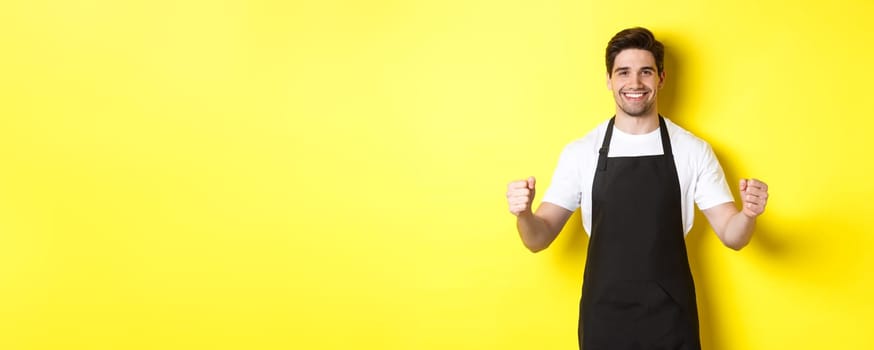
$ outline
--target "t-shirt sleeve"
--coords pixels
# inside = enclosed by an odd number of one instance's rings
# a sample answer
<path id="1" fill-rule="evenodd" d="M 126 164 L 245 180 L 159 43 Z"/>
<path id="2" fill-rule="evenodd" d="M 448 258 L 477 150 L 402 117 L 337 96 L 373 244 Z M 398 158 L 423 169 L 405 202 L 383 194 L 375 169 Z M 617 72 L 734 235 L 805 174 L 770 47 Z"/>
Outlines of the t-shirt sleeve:
<path id="1" fill-rule="evenodd" d="M 709 145 L 705 144 L 705 148 L 701 159 L 694 197 L 696 203 L 701 210 L 708 209 L 720 204 L 734 201 L 731 191 L 728 185 L 722 168 L 712 149 Z"/>
<path id="2" fill-rule="evenodd" d="M 580 207 L 581 196 L 581 158 L 573 143 L 565 147 L 561 154 L 557 165 L 553 175 L 551 183 L 543 198 L 543 202 L 548 202 L 562 207 L 568 210 L 573 211 Z"/>

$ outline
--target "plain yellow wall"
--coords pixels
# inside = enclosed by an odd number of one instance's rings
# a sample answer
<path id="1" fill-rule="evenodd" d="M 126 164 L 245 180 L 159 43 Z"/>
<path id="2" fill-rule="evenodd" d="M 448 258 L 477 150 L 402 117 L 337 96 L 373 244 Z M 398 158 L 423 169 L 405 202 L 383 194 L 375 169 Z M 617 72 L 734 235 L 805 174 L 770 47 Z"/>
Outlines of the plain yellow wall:
<path id="1" fill-rule="evenodd" d="M 260 1 L 59 1 L 5 0 L 0 9 L 0 349 L 573 349 L 586 240 L 577 213 L 551 248 L 532 255 L 520 243 L 503 195 L 507 181 L 535 174 L 541 193 L 547 187 L 561 148 L 613 114 L 613 100 L 605 86 L 604 45 L 614 33 L 629 26 L 648 26 L 667 45 L 667 84 L 661 100 L 662 113 L 712 143 L 733 186 L 740 177 L 759 177 L 770 184 L 772 198 L 751 245 L 737 253 L 721 246 L 700 216 L 688 240 L 700 300 L 703 341 L 707 349 L 874 349 L 872 227 L 872 107 L 874 7 L 870 1 L 726 1 L 713 3 L 670 1 Z"/>

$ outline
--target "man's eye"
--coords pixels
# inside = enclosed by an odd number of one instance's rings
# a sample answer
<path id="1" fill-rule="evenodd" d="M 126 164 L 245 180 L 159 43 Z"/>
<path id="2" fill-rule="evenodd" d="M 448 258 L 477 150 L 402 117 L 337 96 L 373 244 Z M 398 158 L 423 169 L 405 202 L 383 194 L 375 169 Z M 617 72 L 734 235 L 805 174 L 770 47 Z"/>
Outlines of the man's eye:
<path id="1" fill-rule="evenodd" d="M 643 71 L 642 74 L 646 76 L 648 76 L 652 75 L 652 71 L 646 70 L 648 71 Z"/>

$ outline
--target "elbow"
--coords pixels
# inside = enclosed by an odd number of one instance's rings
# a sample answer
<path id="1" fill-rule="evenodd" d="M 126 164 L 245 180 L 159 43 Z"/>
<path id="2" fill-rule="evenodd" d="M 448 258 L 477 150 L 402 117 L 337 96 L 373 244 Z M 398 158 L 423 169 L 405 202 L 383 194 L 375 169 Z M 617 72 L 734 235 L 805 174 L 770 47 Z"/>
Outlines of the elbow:
<path id="1" fill-rule="evenodd" d="M 544 231 L 533 234 L 525 235 L 523 234 L 521 235 L 522 241 L 524 245 L 530 252 L 535 253 L 542 251 L 549 247 L 557 234 L 545 231 Z"/>
<path id="2" fill-rule="evenodd" d="M 525 240 L 523 242 L 526 248 L 532 253 L 537 253 L 544 250 L 550 246 L 552 240 L 538 239 L 531 239 Z M 536 238 L 541 238 L 540 236 Z"/>
<path id="3" fill-rule="evenodd" d="M 528 243 L 526 242 L 525 247 L 532 253 L 537 253 L 544 250 L 549 246 L 547 245 L 542 244 Z"/>
<path id="4" fill-rule="evenodd" d="M 741 244 L 731 243 L 724 243 L 725 246 L 735 251 L 739 251 L 746 245 Z"/>
<path id="5" fill-rule="evenodd" d="M 739 251 L 747 245 L 749 241 L 748 240 L 742 241 L 734 241 L 726 240 L 722 242 L 725 246 L 735 251 Z"/>
<path id="6" fill-rule="evenodd" d="M 735 232 L 728 232 L 722 230 L 718 231 L 715 231 L 723 245 L 735 251 L 739 251 L 746 246 L 749 242 L 751 238 L 751 234 L 738 234 Z"/>

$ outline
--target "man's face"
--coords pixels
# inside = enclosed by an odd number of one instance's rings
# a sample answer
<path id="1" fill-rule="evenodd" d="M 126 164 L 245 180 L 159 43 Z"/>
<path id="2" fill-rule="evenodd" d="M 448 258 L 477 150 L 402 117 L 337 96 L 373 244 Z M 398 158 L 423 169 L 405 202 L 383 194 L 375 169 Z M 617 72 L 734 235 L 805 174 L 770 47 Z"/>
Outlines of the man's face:
<path id="1" fill-rule="evenodd" d="M 638 49 L 625 49 L 615 57 L 612 74 L 608 76 L 608 88 L 612 90 L 618 108 L 628 116 L 637 117 L 646 115 L 655 111 L 657 104 L 657 92 L 663 85 L 665 76 L 664 72 L 658 73 L 654 57 L 649 51 Z"/>

